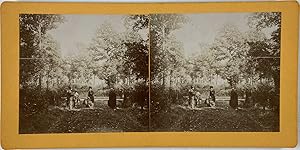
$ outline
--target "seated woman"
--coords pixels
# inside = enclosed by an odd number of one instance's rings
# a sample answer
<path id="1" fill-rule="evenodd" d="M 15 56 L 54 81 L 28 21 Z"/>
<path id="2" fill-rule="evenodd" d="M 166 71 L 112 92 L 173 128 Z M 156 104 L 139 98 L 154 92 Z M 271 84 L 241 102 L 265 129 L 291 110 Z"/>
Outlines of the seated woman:
<path id="1" fill-rule="evenodd" d="M 94 107 L 94 93 L 91 86 L 90 88 L 89 86 L 89 89 L 87 99 L 85 99 L 83 103 L 85 106 L 85 107 L 92 108 Z"/>

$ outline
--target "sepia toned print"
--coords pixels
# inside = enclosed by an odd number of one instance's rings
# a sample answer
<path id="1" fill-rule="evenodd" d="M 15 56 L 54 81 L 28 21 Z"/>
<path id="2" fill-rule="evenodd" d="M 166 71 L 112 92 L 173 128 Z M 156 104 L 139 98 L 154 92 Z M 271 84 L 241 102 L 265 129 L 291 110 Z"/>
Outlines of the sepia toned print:
<path id="1" fill-rule="evenodd" d="M 19 16 L 20 22 L 20 98 L 19 133 L 72 133 L 95 132 L 123 132 L 148 131 L 148 87 L 146 82 L 148 77 L 148 57 L 149 53 L 148 36 L 148 16 L 144 15 L 81 15 L 23 14 Z"/>
<path id="2" fill-rule="evenodd" d="M 19 134 L 41 133 L 131 132 L 163 131 L 186 132 L 279 132 L 280 50 L 281 13 L 277 12 L 261 13 L 226 13 L 204 14 L 161 14 L 139 15 L 64 15 L 42 14 L 23 14 L 19 15 L 20 27 L 20 91 Z"/>
<path id="3" fill-rule="evenodd" d="M 151 115 L 151 131 L 202 132 L 250 132 L 279 131 L 279 115 L 280 49 L 281 19 L 281 13 L 275 12 L 270 13 L 223 13 L 201 14 L 161 14 L 151 15 L 150 19 L 151 71 Z"/>

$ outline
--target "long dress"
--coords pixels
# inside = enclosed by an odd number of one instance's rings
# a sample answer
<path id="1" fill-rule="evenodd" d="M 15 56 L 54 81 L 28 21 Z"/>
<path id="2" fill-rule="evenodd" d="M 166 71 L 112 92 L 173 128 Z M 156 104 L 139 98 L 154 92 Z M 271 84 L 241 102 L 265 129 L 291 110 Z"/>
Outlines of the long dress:
<path id="1" fill-rule="evenodd" d="M 66 104 L 67 108 L 72 109 L 73 107 L 74 101 L 73 103 L 74 99 L 73 95 L 74 97 L 74 91 L 73 93 L 72 89 L 68 89 L 70 90 L 67 90 L 67 100 Z"/>
<path id="2" fill-rule="evenodd" d="M 187 92 L 189 92 L 189 106 L 192 108 L 196 107 L 195 106 L 195 93 L 194 89 L 191 89 Z"/>
<path id="3" fill-rule="evenodd" d="M 213 102 L 215 102 L 216 98 L 215 100 L 215 91 L 214 90 L 210 90 L 210 96 Z"/>
<path id="4" fill-rule="evenodd" d="M 116 94 L 112 89 L 109 94 L 108 106 L 113 109 L 116 108 Z"/>
<path id="5" fill-rule="evenodd" d="M 92 102 L 93 104 L 94 102 L 94 92 L 92 90 L 88 92 L 88 96 Z"/>
<path id="6" fill-rule="evenodd" d="M 234 90 L 232 90 L 231 93 L 230 99 L 230 103 L 229 103 L 232 108 L 236 109 L 238 106 L 238 95 L 236 91 Z"/>

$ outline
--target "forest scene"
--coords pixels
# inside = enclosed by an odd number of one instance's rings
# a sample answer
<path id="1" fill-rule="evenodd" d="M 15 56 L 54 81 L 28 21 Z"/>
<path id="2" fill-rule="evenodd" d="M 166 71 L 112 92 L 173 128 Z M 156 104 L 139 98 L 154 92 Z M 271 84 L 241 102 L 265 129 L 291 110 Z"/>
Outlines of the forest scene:
<path id="1" fill-rule="evenodd" d="M 23 14 L 19 15 L 20 40 L 20 69 L 19 134 L 48 133 L 79 133 L 102 132 L 157 132 L 161 131 L 184 132 L 279 132 L 280 84 L 280 49 L 281 13 L 276 12 L 260 13 L 230 13 L 208 14 L 163 14 L 119 15 L 69 15 L 47 14 Z"/>
<path id="2" fill-rule="evenodd" d="M 151 47 L 150 51 L 151 91 L 150 97 L 151 101 L 150 119 L 152 131 L 210 131 L 214 132 L 223 131 L 254 131 L 258 132 L 265 131 L 279 131 L 279 114 L 280 48 L 281 14 L 276 12 L 272 13 L 245 13 L 211 14 L 158 14 L 150 16 L 150 42 Z"/>
<path id="3" fill-rule="evenodd" d="M 20 133 L 63 133 L 86 132 L 111 132 L 134 131 L 144 131 L 148 130 L 148 82 L 148 59 L 149 55 L 148 42 L 148 15 L 122 16 L 102 16 L 92 15 L 88 16 L 80 15 L 51 15 L 25 14 L 20 16 L 20 125 L 19 127 Z"/>

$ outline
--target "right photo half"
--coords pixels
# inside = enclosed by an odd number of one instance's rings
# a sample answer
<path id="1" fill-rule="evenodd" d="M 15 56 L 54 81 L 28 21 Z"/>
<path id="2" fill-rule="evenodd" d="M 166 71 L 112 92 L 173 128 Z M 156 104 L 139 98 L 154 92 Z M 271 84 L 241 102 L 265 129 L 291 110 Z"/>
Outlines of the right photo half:
<path id="1" fill-rule="evenodd" d="M 281 12 L 254 12 L 252 13 L 213 13 L 191 14 L 150 14 L 150 104 L 149 108 L 150 114 L 150 131 L 155 132 L 279 132 L 280 128 L 280 56 Z"/>

